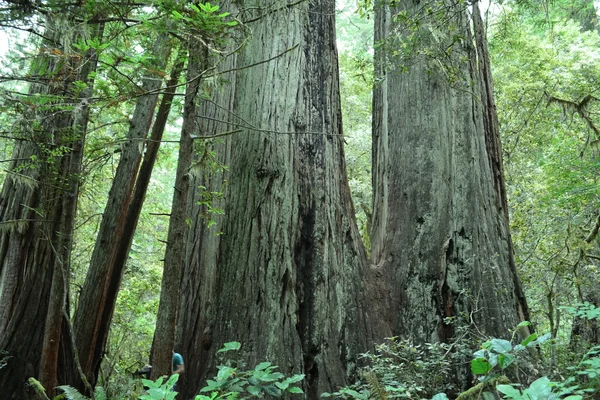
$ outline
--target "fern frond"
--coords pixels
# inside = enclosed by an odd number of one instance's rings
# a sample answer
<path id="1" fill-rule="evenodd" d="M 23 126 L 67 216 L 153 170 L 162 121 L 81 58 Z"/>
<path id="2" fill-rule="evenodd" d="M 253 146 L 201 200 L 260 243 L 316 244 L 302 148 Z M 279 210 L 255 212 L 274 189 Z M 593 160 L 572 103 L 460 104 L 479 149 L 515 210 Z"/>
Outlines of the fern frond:
<path id="1" fill-rule="evenodd" d="M 63 391 L 67 399 L 72 400 L 89 400 L 89 398 L 80 393 L 77 389 L 68 385 L 64 385 L 62 386 L 58 386 L 57 389 L 59 389 Z"/>
<path id="2" fill-rule="evenodd" d="M 376 375 L 372 371 L 368 371 L 363 373 L 363 377 L 367 382 L 371 393 L 374 399 L 379 400 L 387 400 L 388 396 L 387 392 L 385 388 L 379 381 Z"/>

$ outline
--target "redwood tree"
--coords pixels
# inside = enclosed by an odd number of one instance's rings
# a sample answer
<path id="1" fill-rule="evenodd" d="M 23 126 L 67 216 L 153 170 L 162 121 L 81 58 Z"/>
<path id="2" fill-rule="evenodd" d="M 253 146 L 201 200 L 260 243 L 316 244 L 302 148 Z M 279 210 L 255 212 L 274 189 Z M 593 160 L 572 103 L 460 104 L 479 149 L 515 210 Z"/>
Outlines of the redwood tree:
<path id="1" fill-rule="evenodd" d="M 197 101 L 202 82 L 201 75 L 207 64 L 207 50 L 205 46 L 200 49 L 190 49 L 190 56 L 188 62 L 183 120 L 179 145 L 178 159 L 171 212 L 168 232 L 160 299 L 152 352 L 152 376 L 154 380 L 163 375 L 170 375 L 172 363 L 172 353 L 175 340 L 176 321 L 179 307 L 179 285 L 185 257 L 185 238 L 189 224 L 187 216 L 187 206 L 191 175 L 191 167 L 194 153 L 193 138 L 196 123 Z"/>
<path id="2" fill-rule="evenodd" d="M 152 54 L 155 67 L 145 75 L 141 87 L 142 91 L 137 100 L 125 143 L 123 144 L 118 166 L 110 190 L 84 285 L 81 292 L 73 323 L 75 340 L 81 365 L 89 382 L 94 386 L 96 381 L 108 338 L 111 321 L 123 272 L 143 202 L 143 196 L 138 202 L 132 203 L 133 196 L 146 139 L 152 123 L 158 98 L 158 92 L 163 83 L 162 74 L 170 54 L 172 43 L 167 34 L 162 32 L 156 40 Z"/>
<path id="3" fill-rule="evenodd" d="M 229 176 L 221 236 L 216 247 L 213 238 L 207 256 L 189 257 L 203 260 L 205 264 L 186 268 L 199 275 L 184 275 L 183 284 L 200 287 L 189 296 L 213 294 L 213 300 L 182 296 L 183 304 L 208 304 L 198 315 L 181 313 L 179 338 L 188 367 L 182 394 L 189 397 L 198 391 L 203 379 L 211 373 L 215 363 L 214 354 L 225 342 L 236 340 L 242 343 L 241 357 L 250 365 L 265 360 L 273 361 L 285 373 L 306 373 L 306 394 L 313 399 L 320 392 L 345 384 L 347 375 L 354 368 L 357 354 L 367 349 L 372 339 L 367 300 L 365 294 L 368 271 L 365 256 L 356 225 L 346 176 L 343 149 L 334 20 L 335 7 L 332 0 L 310 2 L 268 4 L 261 1 L 245 1 L 236 5 L 245 10 L 240 17 L 252 31 L 252 36 L 238 55 L 233 87 L 230 101 L 226 98 L 216 102 L 227 110 L 222 115 L 227 124 L 213 124 L 211 129 L 233 128 L 228 166 Z M 202 115 L 200 119 L 221 119 L 212 112 Z M 191 238 L 187 241 L 201 252 L 204 247 Z"/>
<path id="4" fill-rule="evenodd" d="M 389 307 L 386 316 L 395 334 L 421 341 L 448 340 L 454 336 L 453 326 L 446 318 L 475 327 L 487 334 L 504 337 L 510 329 L 529 316 L 516 272 L 509 229 L 497 122 L 485 38 L 477 4 L 470 15 L 466 3 L 438 1 L 423 2 L 408 0 L 398 3 L 379 2 L 376 8 L 376 70 L 379 82 L 374 90 L 373 158 L 374 212 L 372 234 L 372 262 L 386 276 Z M 475 36 L 470 27 L 471 21 L 475 29 Z"/>
<path id="5" fill-rule="evenodd" d="M 6 363 L 0 370 L 0 392 L 4 398 L 27 398 L 31 387 L 25 384 L 29 377 L 39 379 L 49 394 L 56 387 L 60 354 L 73 353 L 72 349 L 60 349 L 61 345 L 71 346 L 71 340 L 63 340 L 67 305 L 69 267 L 72 238 L 86 130 L 92 93 L 90 75 L 96 68 L 97 59 L 93 48 L 83 55 L 70 46 L 83 38 L 97 38 L 101 36 L 102 24 L 88 25 L 88 18 L 93 18 L 82 6 L 64 5 L 60 12 L 46 12 L 44 37 L 37 57 L 33 60 L 30 76 L 34 77 L 29 89 L 29 95 L 15 100 L 21 104 L 22 118 L 19 122 L 19 139 L 14 147 L 13 158 L 0 195 L 0 217 L 3 227 L 0 237 L 0 353 Z M 66 20 L 70 18 L 85 21 L 75 26 Z"/>

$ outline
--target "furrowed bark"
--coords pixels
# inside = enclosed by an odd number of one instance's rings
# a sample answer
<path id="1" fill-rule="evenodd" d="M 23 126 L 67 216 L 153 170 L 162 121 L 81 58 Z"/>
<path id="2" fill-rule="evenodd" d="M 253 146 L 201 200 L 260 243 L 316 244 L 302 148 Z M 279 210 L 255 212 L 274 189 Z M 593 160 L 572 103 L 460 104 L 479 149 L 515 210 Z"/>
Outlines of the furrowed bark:
<path id="1" fill-rule="evenodd" d="M 228 195 L 229 169 L 210 167 L 214 161 L 223 166 L 229 166 L 231 149 L 233 142 L 230 136 L 214 139 L 205 138 L 238 129 L 236 124 L 245 122 L 231 114 L 236 85 L 234 71 L 221 76 L 225 83 L 214 90 L 210 99 L 200 98 L 199 108 L 195 134 L 198 138 L 198 149 L 192 169 L 187 212 L 191 222 L 186 239 L 185 260 L 180 283 L 180 303 L 177 321 L 175 349 L 185 357 L 186 373 L 179 378 L 178 384 L 184 396 L 191 397 L 199 390 L 209 367 L 206 361 L 212 353 L 213 328 L 216 309 L 216 293 L 217 265 L 220 254 L 221 240 L 225 216 L 211 211 L 209 207 L 224 210 Z M 219 64 L 222 71 L 234 69 L 237 64 L 237 55 L 233 54 Z M 215 193 L 222 193 L 216 198 L 212 198 Z M 215 160 L 211 159 L 210 153 L 214 153 Z"/>
<path id="2" fill-rule="evenodd" d="M 229 166 L 232 141 L 230 136 L 213 139 L 206 138 L 238 129 L 237 123 L 245 123 L 231 114 L 236 84 L 234 71 L 221 75 L 224 83 L 216 88 L 209 99 L 199 98 L 199 111 L 194 135 L 198 136 L 196 148 L 198 149 L 192 169 L 187 212 L 191 222 L 186 239 L 185 260 L 180 285 L 180 303 L 177 324 L 175 349 L 185 357 L 186 373 L 179 378 L 178 384 L 184 395 L 191 396 L 199 389 L 202 377 L 206 376 L 207 358 L 211 354 L 212 330 L 216 306 L 216 275 L 223 228 L 224 216 L 219 213 L 215 213 L 213 209 L 224 210 L 228 191 L 229 171 L 222 167 L 214 168 L 213 163 Z M 219 66 L 220 71 L 235 69 L 237 57 L 234 53 L 222 61 Z"/>
<path id="3" fill-rule="evenodd" d="M 185 256 L 185 238 L 189 224 L 189 220 L 187 216 L 187 205 L 192 161 L 194 152 L 194 145 L 192 135 L 195 131 L 197 105 L 196 104 L 202 81 L 199 76 L 202 71 L 206 69 L 207 55 L 207 50 L 204 46 L 199 49 L 190 47 L 189 51 L 190 55 L 188 63 L 187 80 L 182 128 L 179 146 L 179 151 L 171 213 L 168 232 L 160 300 L 152 353 L 152 379 L 165 375 L 170 376 L 172 372 L 172 355 L 175 339 L 175 328 L 179 305 L 179 287 Z"/>
<path id="4" fill-rule="evenodd" d="M 205 266 L 204 271 L 215 271 L 214 313 L 195 327 L 203 327 L 200 333 L 204 342 L 195 345 L 210 347 L 200 361 L 204 379 L 213 372 L 216 363 L 214 353 L 226 342 L 236 340 L 242 343 L 241 358 L 250 366 L 265 360 L 273 362 L 285 373 L 305 373 L 305 395 L 313 399 L 320 393 L 344 385 L 355 367 L 357 354 L 368 349 L 373 337 L 365 291 L 368 273 L 365 255 L 355 222 L 345 169 L 339 98 L 337 55 L 335 50 L 334 1 L 321 1 L 289 5 L 285 2 L 246 1 L 239 9 L 247 9 L 241 20 L 251 21 L 253 36 L 238 56 L 237 66 L 256 65 L 236 72 L 234 100 L 231 105 L 229 121 L 242 130 L 231 137 L 231 155 L 223 230 L 214 266 Z M 196 393 L 202 382 L 186 380 L 183 397 Z M 182 340 L 195 332 L 182 330 Z"/>
<path id="5" fill-rule="evenodd" d="M 372 262 L 387 280 L 389 307 L 386 314 L 395 335 L 411 338 L 419 342 L 449 340 L 454 336 L 453 326 L 444 320 L 452 318 L 490 335 L 503 337 L 528 314 L 515 268 L 509 231 L 501 156 L 489 68 L 486 64 L 485 41 L 475 45 L 466 5 L 455 5 L 441 26 L 427 16 L 416 31 L 403 28 L 393 15 L 404 10 L 411 19 L 425 6 L 415 1 L 406 1 L 396 8 L 380 3 L 376 11 L 376 41 L 384 44 L 376 49 L 377 74 L 381 81 L 374 91 L 373 155 L 374 215 L 372 237 Z M 451 49 L 446 59 L 431 60 L 421 54 L 411 58 L 407 68 L 392 56 L 390 44 L 407 38 L 413 31 L 420 39 L 416 46 Z M 430 32 L 452 26 L 456 35 L 443 32 L 436 37 Z M 458 79 L 452 82 L 454 70 Z"/>

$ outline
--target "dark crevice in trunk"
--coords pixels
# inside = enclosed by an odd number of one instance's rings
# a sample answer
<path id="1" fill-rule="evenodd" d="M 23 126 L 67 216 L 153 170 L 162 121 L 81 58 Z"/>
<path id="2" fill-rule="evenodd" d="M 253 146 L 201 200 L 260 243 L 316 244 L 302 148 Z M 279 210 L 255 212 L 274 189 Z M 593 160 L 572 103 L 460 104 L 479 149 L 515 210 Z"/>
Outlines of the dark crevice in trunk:
<path id="1" fill-rule="evenodd" d="M 296 294 L 298 298 L 298 318 L 296 327 L 301 341 L 304 357 L 303 361 L 305 378 L 309 393 L 316 391 L 316 383 L 318 380 L 318 366 L 316 365 L 315 358 L 319 352 L 318 346 L 314 341 L 314 322 L 311 317 L 315 306 L 315 283 L 316 279 L 314 269 L 314 249 L 315 207 L 314 202 L 306 209 L 301 206 L 299 212 L 300 224 L 299 222 L 300 230 L 299 239 L 296 244 L 295 253 L 296 281 L 297 283 Z"/>

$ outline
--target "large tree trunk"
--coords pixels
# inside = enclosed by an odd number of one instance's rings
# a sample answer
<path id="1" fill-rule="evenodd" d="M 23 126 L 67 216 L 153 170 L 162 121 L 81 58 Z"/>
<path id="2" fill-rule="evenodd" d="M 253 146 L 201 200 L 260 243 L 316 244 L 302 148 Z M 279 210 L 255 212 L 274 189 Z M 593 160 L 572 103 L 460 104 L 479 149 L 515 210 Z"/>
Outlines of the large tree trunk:
<path id="1" fill-rule="evenodd" d="M 479 43 L 474 45 L 466 4 L 449 4 L 450 10 L 443 20 L 435 20 L 438 14 L 427 15 L 425 6 L 417 1 L 407 0 L 395 10 L 381 4 L 376 10 L 376 41 L 383 43 L 376 52 L 378 83 L 374 91 L 373 154 L 374 215 L 372 235 L 372 261 L 387 279 L 390 308 L 386 314 L 396 335 L 422 341 L 448 340 L 454 335 L 453 325 L 445 323 L 444 318 L 453 318 L 463 324 L 476 325 L 481 332 L 497 336 L 507 336 L 510 329 L 527 317 L 527 309 L 515 270 L 508 224 L 501 157 L 489 69 L 480 19 L 472 21 L 480 26 L 476 38 Z M 417 38 L 416 48 L 430 50 L 406 56 L 404 65 L 392 55 L 393 48 L 414 33 Z M 404 10 L 409 20 L 420 19 L 420 28 L 404 28 L 393 15 Z M 426 54 L 438 54 L 430 59 Z M 433 9 L 441 4 L 431 3 Z"/>
<path id="2" fill-rule="evenodd" d="M 157 74 L 152 73 L 144 78 L 142 88 L 145 94 L 138 98 L 125 143 L 122 147 L 119 163 L 111 187 L 86 278 L 79 300 L 73 323 L 75 339 L 82 368 L 89 382 L 95 385 L 108 338 L 110 325 L 123 272 L 139 213 L 131 221 L 130 208 L 139 167 L 142 159 L 144 144 L 152 122 L 158 97 L 157 90 L 161 87 L 163 79 Z M 167 33 L 160 35 L 156 40 L 153 52 L 155 63 L 155 70 L 163 70 L 169 57 L 171 46 Z M 134 227 L 126 232 L 126 226 L 129 222 Z M 121 247 L 126 243 L 125 250 Z"/>
<path id="3" fill-rule="evenodd" d="M 33 74 L 50 74 L 56 79 L 46 84 L 31 84 L 30 93 L 53 96 L 56 104 L 32 106 L 22 122 L 24 140 L 16 144 L 10 169 L 0 196 L 0 211 L 3 228 L 0 241 L 0 350 L 8 362 L 0 371 L 0 392 L 7 398 L 25 398 L 29 397 L 25 382 L 28 377 L 37 377 L 50 395 L 57 382 L 60 354 L 73 353 L 72 349 L 60 349 L 61 345 L 72 346 L 72 342 L 62 340 L 63 319 L 66 312 L 71 245 L 87 122 L 89 113 L 88 106 L 92 91 L 88 76 L 96 67 L 96 56 L 92 50 L 82 57 L 73 55 L 73 49 L 57 47 L 59 43 L 73 43 L 88 28 L 82 23 L 79 29 L 65 30 L 63 16 L 49 15 L 46 20 L 45 38 L 39 57 L 34 61 Z M 72 97 L 72 84 L 76 81 L 87 82 L 89 87 L 76 98 Z M 64 31 L 71 32 L 76 36 L 64 39 Z M 75 15 L 79 9 L 69 10 L 69 15 Z M 72 110 L 65 110 L 64 104 L 71 104 Z"/>
<path id="4" fill-rule="evenodd" d="M 228 120 L 242 131 L 233 135 L 223 232 L 216 256 L 209 255 L 205 260 L 216 264 L 201 267 L 209 274 L 214 273 L 215 297 L 208 311 L 191 331 L 182 330 L 180 341 L 185 342 L 190 335 L 196 335 L 195 343 L 186 348 L 196 353 L 201 346 L 208 350 L 205 358 L 190 354 L 201 378 L 205 378 L 215 366 L 214 353 L 225 342 L 236 340 L 242 343 L 241 357 L 250 365 L 266 359 L 277 364 L 284 373 L 306 373 L 305 387 L 308 397 L 316 398 L 317 393 L 346 384 L 347 375 L 354 368 L 358 352 L 366 350 L 372 341 L 365 294 L 367 271 L 365 256 L 356 225 L 346 176 L 341 133 L 337 59 L 335 47 L 334 1 L 326 0 L 290 5 L 284 2 L 274 4 L 248 1 L 241 8 L 251 10 L 243 16 L 253 31 L 253 36 L 238 56 L 237 67 L 259 64 L 238 71 Z M 202 379 L 187 377 L 183 395 L 188 398 L 199 390 Z M 203 294 L 211 291 L 205 286 Z"/>
<path id="5" fill-rule="evenodd" d="M 219 257 L 224 218 L 220 213 L 225 207 L 228 192 L 227 185 L 230 175 L 228 169 L 223 167 L 229 165 L 232 141 L 229 135 L 209 140 L 210 136 L 220 135 L 236 129 L 236 123 L 242 122 L 231 115 L 229 110 L 233 110 L 233 101 L 236 85 L 234 71 L 221 75 L 225 83 L 214 91 L 210 99 L 199 99 L 199 108 L 195 136 L 202 136 L 201 141 L 196 147 L 198 151 L 190 179 L 187 217 L 192 221 L 186 239 L 185 259 L 180 286 L 180 302 L 176 333 L 175 350 L 184 356 L 186 373 L 179 379 L 178 385 L 184 393 L 190 396 L 198 389 L 207 368 L 206 361 L 212 351 L 212 334 L 211 329 L 216 307 L 216 274 Z M 234 69 L 237 57 L 234 53 L 220 64 L 221 71 Z M 231 118 L 232 124 L 227 123 Z M 212 212 L 219 209 L 219 213 Z"/>
<path id="6" fill-rule="evenodd" d="M 200 75 L 206 68 L 208 51 L 203 45 L 200 49 L 189 49 L 190 55 L 188 63 L 187 78 L 182 128 L 179 144 L 178 160 L 168 233 L 159 306 L 152 352 L 152 379 L 156 379 L 160 376 L 165 375 L 169 376 L 172 371 L 172 354 L 174 349 L 176 324 L 179 306 L 179 290 L 181 275 L 185 259 L 186 236 L 190 222 L 187 213 L 188 209 L 187 205 L 192 171 L 191 169 L 194 152 L 193 134 L 196 130 L 197 99 L 202 82 Z"/>

